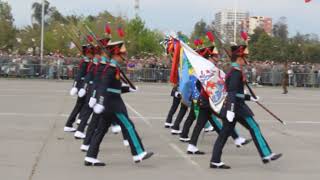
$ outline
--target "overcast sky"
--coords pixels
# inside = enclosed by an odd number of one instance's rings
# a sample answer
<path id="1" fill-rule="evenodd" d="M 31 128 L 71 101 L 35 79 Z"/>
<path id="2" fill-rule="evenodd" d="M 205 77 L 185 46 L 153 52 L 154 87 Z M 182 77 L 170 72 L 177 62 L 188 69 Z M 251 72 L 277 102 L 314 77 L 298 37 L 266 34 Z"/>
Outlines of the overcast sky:
<path id="1" fill-rule="evenodd" d="M 163 31 L 181 31 L 188 33 L 192 31 L 194 23 L 202 18 L 208 22 L 214 20 L 214 14 L 220 10 L 228 8 L 234 8 L 236 0 L 140 0 L 140 16 L 145 20 L 148 27 L 152 28 L 156 28 Z M 310 4 L 305 4 L 303 0 L 238 0 L 238 8 L 249 11 L 250 15 L 259 16 L 267 16 L 271 17 L 275 20 L 282 16 L 286 16 L 288 20 L 290 34 L 294 34 L 298 31 L 304 33 L 315 33 L 320 35 L 320 0 L 313 0 Z M 132 18 L 134 14 L 134 0 L 49 0 L 52 6 L 56 6 L 61 13 L 66 14 L 74 14 L 74 13 L 87 15 L 91 14 L 94 15 L 103 10 L 107 10 L 115 15 L 125 15 Z M 15 23 L 19 27 L 31 24 L 31 4 L 37 0 L 7 0 L 12 7 Z"/>

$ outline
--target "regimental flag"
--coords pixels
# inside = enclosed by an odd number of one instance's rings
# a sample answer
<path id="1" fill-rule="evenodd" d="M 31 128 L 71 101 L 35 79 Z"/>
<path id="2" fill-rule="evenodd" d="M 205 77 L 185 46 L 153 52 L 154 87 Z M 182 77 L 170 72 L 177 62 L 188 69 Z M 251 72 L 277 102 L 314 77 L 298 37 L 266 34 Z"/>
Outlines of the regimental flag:
<path id="1" fill-rule="evenodd" d="M 210 104 L 213 110 L 219 113 L 221 109 L 226 96 L 226 90 L 224 85 L 225 81 L 225 73 L 214 65 L 214 64 L 210 62 L 198 54 L 194 50 L 184 43 L 180 41 L 181 49 L 180 47 L 179 80 L 179 90 L 182 96 L 182 102 L 187 105 L 191 104 L 190 96 L 191 97 L 193 89 L 192 88 L 192 76 L 195 76 L 201 82 L 204 89 L 210 98 Z"/>
<path id="2" fill-rule="evenodd" d="M 191 96 L 192 100 L 198 100 L 199 96 L 200 96 L 200 92 L 199 92 L 196 84 L 198 79 L 197 78 L 195 75 L 191 75 L 193 76 L 190 76 L 191 86 L 192 94 Z"/>
<path id="3" fill-rule="evenodd" d="M 185 53 L 183 48 L 181 48 L 180 51 L 179 73 L 179 83 L 178 90 L 181 94 L 182 99 L 181 100 L 182 103 L 190 107 L 191 105 L 192 86 L 191 77 L 193 74 L 194 73 L 193 70 L 192 66 L 189 61 Z"/>
<path id="4" fill-rule="evenodd" d="M 168 44 L 168 51 L 173 53 L 172 64 L 170 75 L 170 82 L 175 85 L 177 85 L 179 80 L 178 77 L 178 71 L 180 59 L 180 54 L 181 50 L 180 41 L 173 39 L 172 38 Z"/>

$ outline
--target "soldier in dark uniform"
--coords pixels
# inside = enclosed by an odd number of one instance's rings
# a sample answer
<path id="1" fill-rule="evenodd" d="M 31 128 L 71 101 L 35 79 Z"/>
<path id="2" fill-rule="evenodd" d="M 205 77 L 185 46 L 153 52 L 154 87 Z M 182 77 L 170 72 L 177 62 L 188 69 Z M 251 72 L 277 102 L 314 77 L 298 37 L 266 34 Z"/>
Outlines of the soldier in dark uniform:
<path id="1" fill-rule="evenodd" d="M 127 133 L 128 139 L 133 157 L 133 161 L 137 163 L 149 158 L 154 154 L 151 152 L 146 152 L 144 148 L 140 138 L 135 128 L 133 123 L 128 116 L 127 110 L 123 101 L 121 97 L 121 93 L 126 92 L 133 92 L 137 90 L 127 87 L 122 87 L 120 76 L 120 72 L 119 63 L 123 62 L 126 51 L 124 44 L 121 40 L 120 42 L 116 42 L 108 44 L 108 51 L 112 54 L 111 61 L 110 65 L 106 69 L 102 77 L 101 85 L 98 89 L 98 103 L 94 107 L 95 113 L 99 114 L 103 113 L 101 118 L 99 120 L 97 128 L 92 138 L 87 155 L 85 158 L 85 166 L 105 166 L 105 164 L 97 159 L 101 142 L 112 122 L 112 121 L 116 121 L 121 127 L 123 132 Z"/>
<path id="2" fill-rule="evenodd" d="M 200 151 L 197 147 L 198 138 L 200 134 L 206 123 L 207 122 L 209 121 L 219 135 L 221 128 L 222 130 L 222 125 L 211 109 L 209 101 L 209 97 L 203 88 L 200 81 L 199 80 L 196 82 L 196 86 L 200 94 L 197 102 L 199 107 L 199 113 L 198 118 L 187 149 L 187 153 L 190 154 L 196 154 L 200 155 L 205 154 L 204 152 Z M 199 49 L 197 52 L 205 58 L 209 60 L 210 62 L 214 63 L 218 61 L 218 52 L 214 46 L 207 47 L 207 48 Z M 234 129 L 231 134 L 232 137 L 237 147 L 240 147 L 249 143 L 252 140 L 247 140 L 244 138 L 239 136 L 235 129 Z"/>
<path id="3" fill-rule="evenodd" d="M 181 99 L 181 94 L 178 90 L 178 84 L 174 84 L 171 93 L 171 95 L 173 98 L 172 104 L 168 113 L 167 118 L 165 124 L 165 128 L 172 128 L 173 125 L 172 120 L 173 116 L 177 110 L 179 106 Z M 168 42 L 166 49 L 166 53 L 168 54 L 172 54 L 173 57 L 174 51 L 174 40 L 172 39 L 171 38 Z"/>
<path id="4" fill-rule="evenodd" d="M 192 102 L 191 103 L 190 111 L 188 116 L 183 126 L 183 129 L 180 135 L 180 136 L 179 140 L 182 142 L 189 142 L 190 140 L 189 136 L 188 138 L 189 131 L 194 121 L 197 117 L 198 115 L 199 109 L 197 105 L 197 100 L 200 94 L 196 86 L 196 84 L 197 80 L 195 76 L 191 76 L 190 82 L 192 83 L 191 85 L 192 93 L 190 98 Z"/>
<path id="5" fill-rule="evenodd" d="M 110 61 L 110 58 L 102 49 L 101 54 L 101 58 L 99 63 L 94 72 L 93 85 L 93 92 L 88 103 L 90 108 L 93 108 L 96 103 L 97 103 L 97 99 L 96 92 L 101 84 L 102 75 L 104 71 L 106 71 L 109 65 Z M 101 114 L 96 114 L 94 111 L 90 122 L 88 126 L 85 138 L 82 145 L 81 145 L 80 149 L 85 152 L 88 151 L 91 140 L 94 133 L 97 128 L 99 120 L 100 117 L 101 119 Z M 123 140 L 125 146 L 129 146 L 129 142 L 128 141 L 125 133 L 123 133 L 124 138 L 124 142 Z M 102 45 L 106 48 L 108 43 L 106 40 L 100 40 Z M 118 126 L 115 122 L 111 127 Z M 120 126 L 120 131 L 121 131 L 121 127 Z"/>
<path id="6" fill-rule="evenodd" d="M 178 85 L 174 85 L 173 89 L 172 87 L 171 95 L 173 98 L 172 104 L 171 106 L 168 114 L 167 117 L 165 124 L 165 128 L 171 128 L 173 125 L 172 120 L 173 116 L 177 110 L 179 106 L 181 99 L 181 95 L 178 91 Z"/>
<path id="7" fill-rule="evenodd" d="M 214 145 L 210 167 L 213 168 L 230 169 L 230 166 L 225 165 L 221 160 L 222 151 L 225 144 L 228 138 L 233 131 L 237 121 L 240 123 L 250 131 L 250 133 L 262 159 L 263 163 L 268 163 L 268 162 L 276 160 L 282 156 L 282 154 L 274 154 L 267 143 L 260 130 L 259 126 L 255 120 L 254 120 L 252 111 L 250 109 L 245 103 L 246 100 L 256 101 L 260 100 L 244 93 L 244 86 L 246 82 L 245 75 L 243 75 L 242 67 L 246 64 L 245 56 L 249 53 L 245 45 L 240 46 L 232 46 L 232 55 L 231 59 L 232 63 L 232 68 L 226 77 L 226 81 L 225 83 L 228 94 L 225 101 L 220 114 L 223 118 L 223 127 Z"/>
<path id="8" fill-rule="evenodd" d="M 171 134 L 173 135 L 177 135 L 181 134 L 182 131 L 180 129 L 180 125 L 183 120 L 183 119 L 189 108 L 187 105 L 181 102 L 180 105 L 180 109 L 177 116 L 175 121 L 172 127 L 171 128 Z"/>
<path id="9" fill-rule="evenodd" d="M 282 82 L 283 94 L 287 94 L 288 92 L 287 86 L 289 85 L 289 80 L 288 67 L 288 63 L 286 62 L 285 61 L 284 68 L 283 76 L 282 79 L 283 77 Z"/>
<path id="10" fill-rule="evenodd" d="M 81 120 L 76 132 L 75 131 L 74 137 L 77 139 L 84 139 L 85 137 L 84 131 L 88 121 L 93 111 L 93 109 L 89 107 L 89 102 L 94 89 L 93 88 L 93 82 L 95 70 L 97 67 L 99 63 L 101 56 L 100 57 L 101 51 L 100 46 L 96 46 L 94 49 L 95 58 L 94 56 L 92 63 L 88 65 L 87 72 L 87 74 L 84 81 L 84 87 L 80 89 L 78 95 L 80 97 L 84 97 L 85 95 L 85 102 L 81 110 L 79 115 L 79 119 Z"/>
<path id="11" fill-rule="evenodd" d="M 94 56 L 94 47 L 91 45 L 85 45 L 87 46 L 82 46 L 82 53 L 83 57 L 79 64 L 79 71 L 76 77 L 71 90 L 70 91 L 70 95 L 74 96 L 74 94 L 75 96 L 82 87 L 83 89 L 85 77 L 87 73 L 87 68 Z M 75 121 L 77 116 L 85 103 L 85 97 L 78 97 L 77 101 L 68 119 L 64 128 L 65 133 L 66 132 L 75 132 L 76 130 L 77 129 L 73 128 L 73 124 Z"/>

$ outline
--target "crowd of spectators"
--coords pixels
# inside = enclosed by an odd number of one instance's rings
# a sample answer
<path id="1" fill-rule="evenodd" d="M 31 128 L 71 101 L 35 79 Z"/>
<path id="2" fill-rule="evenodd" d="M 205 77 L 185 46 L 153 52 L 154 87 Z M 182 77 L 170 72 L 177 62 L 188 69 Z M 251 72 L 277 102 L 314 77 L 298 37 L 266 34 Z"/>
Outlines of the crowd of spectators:
<path id="1" fill-rule="evenodd" d="M 14 55 L 4 54 L 0 52 L 0 76 L 32 77 L 52 79 L 72 79 L 77 71 L 79 58 L 69 57 L 64 57 L 59 53 L 55 53 L 45 56 L 41 67 L 40 64 L 40 59 L 38 56 L 26 55 L 23 56 L 19 55 Z M 128 59 L 123 67 L 123 69 L 132 80 L 139 81 L 156 81 L 167 82 L 169 78 L 171 62 L 168 57 L 158 57 L 150 56 L 148 57 L 132 57 Z M 267 85 L 280 85 L 282 80 L 283 74 L 285 67 L 284 63 L 269 61 L 251 61 L 251 64 L 245 68 L 245 72 L 249 81 L 254 84 Z M 287 66 L 287 72 L 289 75 L 289 84 L 299 87 L 306 86 L 319 86 L 320 82 L 320 64 L 313 63 L 289 62 Z M 224 62 L 219 62 L 219 66 L 226 71 L 229 67 L 229 64 Z"/>

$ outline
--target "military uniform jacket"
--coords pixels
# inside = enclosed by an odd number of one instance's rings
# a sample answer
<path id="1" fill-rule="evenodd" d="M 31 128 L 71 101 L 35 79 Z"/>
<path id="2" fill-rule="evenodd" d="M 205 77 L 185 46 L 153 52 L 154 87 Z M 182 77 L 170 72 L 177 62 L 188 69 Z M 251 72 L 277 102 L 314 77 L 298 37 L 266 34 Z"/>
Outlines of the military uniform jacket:
<path id="1" fill-rule="evenodd" d="M 244 92 L 244 80 L 245 80 L 242 72 L 240 68 L 236 67 L 233 67 L 227 75 L 226 78 L 225 84 L 227 91 L 227 96 L 223 106 L 221 110 L 221 115 L 222 117 L 226 117 L 226 113 L 227 111 L 231 111 L 235 113 L 236 115 L 244 118 L 248 116 L 253 116 L 253 112 L 251 110 L 245 103 L 246 100 L 250 100 L 251 95 L 245 95 Z"/>
<path id="2" fill-rule="evenodd" d="M 95 70 L 97 66 L 97 64 L 91 63 L 89 65 L 88 63 L 87 72 L 87 73 L 85 77 L 84 83 L 89 85 L 92 86 L 94 81 L 93 82 L 95 74 Z"/>
<path id="3" fill-rule="evenodd" d="M 196 85 L 197 89 L 200 93 L 199 98 L 198 96 L 198 100 L 197 102 L 200 108 L 210 108 L 209 96 L 206 93 L 202 86 L 201 82 L 198 80 L 197 79 Z"/>
<path id="4" fill-rule="evenodd" d="M 108 64 L 104 64 L 100 63 L 95 67 L 93 75 L 93 81 L 94 89 L 97 89 L 100 83 L 101 83 L 102 75 L 103 72 L 107 65 Z"/>
<path id="5" fill-rule="evenodd" d="M 175 88 L 174 86 L 171 92 L 171 96 L 174 97 L 175 97 L 175 93 L 179 90 L 176 89 L 178 89 L 176 85 Z"/>
<path id="6" fill-rule="evenodd" d="M 84 86 L 85 76 L 87 75 L 87 71 L 88 65 L 92 62 L 88 61 L 87 61 L 83 59 L 82 59 L 79 64 L 79 70 L 75 78 L 74 86 L 79 90 L 80 89 Z"/>
<path id="7" fill-rule="evenodd" d="M 120 77 L 120 71 L 119 67 L 115 64 L 114 63 L 110 63 L 109 65 L 105 67 L 104 71 L 102 73 L 102 77 L 101 82 L 98 88 L 97 92 L 99 96 L 99 103 L 104 105 L 105 107 L 105 112 L 122 113 L 127 113 L 127 110 L 121 95 L 123 93 L 129 92 L 129 87 L 127 86 L 122 87 L 122 83 Z"/>

